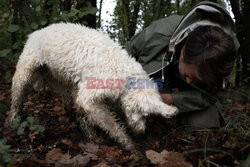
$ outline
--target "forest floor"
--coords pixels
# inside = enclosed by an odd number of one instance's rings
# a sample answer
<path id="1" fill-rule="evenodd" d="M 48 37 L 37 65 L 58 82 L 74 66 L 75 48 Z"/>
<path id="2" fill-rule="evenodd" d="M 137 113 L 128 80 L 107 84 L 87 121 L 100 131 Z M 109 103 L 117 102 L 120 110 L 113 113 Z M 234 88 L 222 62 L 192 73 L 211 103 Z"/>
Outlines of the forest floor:
<path id="1" fill-rule="evenodd" d="M 193 130 L 187 127 L 176 125 L 174 120 L 171 119 L 167 120 L 161 117 L 151 117 L 147 119 L 147 129 L 144 135 L 136 136 L 128 132 L 136 146 L 136 152 L 129 152 L 122 150 L 120 146 L 99 129 L 97 129 L 97 134 L 103 138 L 103 143 L 97 143 L 87 140 L 84 134 L 81 130 L 78 122 L 76 121 L 78 116 L 72 111 L 66 111 L 63 107 L 60 97 L 47 89 L 41 92 L 30 91 L 21 112 L 19 113 L 21 120 L 15 122 L 12 128 L 4 128 L 4 122 L 10 106 L 11 82 L 12 75 L 14 71 L 14 65 L 8 65 L 5 71 L 1 71 L 0 90 L 0 166 L 55 166 L 59 167 L 78 166 L 94 166 L 98 167 L 113 166 L 158 166 L 183 167 L 196 166 L 200 167 L 207 166 L 250 166 L 250 108 L 248 91 L 237 90 L 238 95 L 232 94 L 227 100 L 227 104 L 224 111 L 225 119 L 222 128 L 217 129 L 197 130 Z M 248 99 L 247 101 L 237 100 L 236 96 L 244 96 Z M 115 111 L 117 107 L 110 108 Z"/>

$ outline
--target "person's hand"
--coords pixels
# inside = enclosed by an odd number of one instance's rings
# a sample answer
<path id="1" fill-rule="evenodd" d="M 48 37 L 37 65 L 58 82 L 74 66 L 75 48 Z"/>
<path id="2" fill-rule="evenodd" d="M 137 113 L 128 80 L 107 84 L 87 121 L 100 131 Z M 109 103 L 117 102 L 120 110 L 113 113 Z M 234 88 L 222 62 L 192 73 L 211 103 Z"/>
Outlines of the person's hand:
<path id="1" fill-rule="evenodd" d="M 160 94 L 161 98 L 162 98 L 163 102 L 169 105 L 172 105 L 173 103 L 173 99 L 171 94 Z"/>

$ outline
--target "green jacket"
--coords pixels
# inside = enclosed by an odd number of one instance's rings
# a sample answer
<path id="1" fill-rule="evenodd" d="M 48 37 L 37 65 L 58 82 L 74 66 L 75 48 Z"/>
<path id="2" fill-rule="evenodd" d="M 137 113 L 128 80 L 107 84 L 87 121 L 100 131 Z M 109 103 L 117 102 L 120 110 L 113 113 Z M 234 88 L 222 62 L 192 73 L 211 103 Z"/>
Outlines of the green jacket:
<path id="1" fill-rule="evenodd" d="M 235 44 L 238 49 L 239 43 L 235 36 L 234 23 L 228 12 L 222 7 L 218 4 L 210 2 L 204 1 L 199 3 L 184 16 L 174 15 L 164 18 L 158 20 L 153 22 L 146 28 L 136 35 L 127 43 L 126 48 L 129 54 L 135 57 L 142 65 L 145 71 L 150 75 L 152 75 L 158 72 L 162 73 L 161 77 L 164 79 L 164 71 L 165 67 L 172 63 L 172 62 L 178 54 L 174 54 L 176 49 L 175 46 L 180 43 L 183 39 L 187 37 L 189 33 L 199 25 L 212 25 L 221 27 L 225 32 L 229 34 L 234 38 Z M 205 96 L 201 91 L 193 90 L 188 90 L 177 93 L 172 94 L 174 103 L 179 109 L 182 112 L 192 111 L 199 110 L 209 107 L 213 103 L 209 97 Z"/>

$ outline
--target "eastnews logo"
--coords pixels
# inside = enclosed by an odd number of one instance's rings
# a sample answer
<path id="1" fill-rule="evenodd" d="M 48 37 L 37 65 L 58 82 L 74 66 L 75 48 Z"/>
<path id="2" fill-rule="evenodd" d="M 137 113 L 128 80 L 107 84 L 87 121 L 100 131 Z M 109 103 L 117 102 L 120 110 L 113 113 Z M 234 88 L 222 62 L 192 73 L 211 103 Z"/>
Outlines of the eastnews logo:
<path id="1" fill-rule="evenodd" d="M 135 77 L 127 77 L 126 80 L 122 79 L 115 79 L 111 78 L 105 79 L 99 79 L 95 77 L 86 77 L 87 83 L 87 89 L 125 89 L 123 88 L 130 89 L 162 89 L 163 87 L 163 83 L 161 78 L 154 79 L 138 79 Z M 123 84 L 126 83 L 125 85 Z"/>

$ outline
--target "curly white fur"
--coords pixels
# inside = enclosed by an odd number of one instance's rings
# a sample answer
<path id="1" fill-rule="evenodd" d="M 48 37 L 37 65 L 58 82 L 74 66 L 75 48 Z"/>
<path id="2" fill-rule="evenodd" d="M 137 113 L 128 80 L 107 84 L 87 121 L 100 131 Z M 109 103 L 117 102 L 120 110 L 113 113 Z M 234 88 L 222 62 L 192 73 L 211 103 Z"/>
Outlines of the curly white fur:
<path id="1" fill-rule="evenodd" d="M 124 111 L 127 118 L 128 124 L 134 132 L 144 132 L 145 128 L 145 117 L 150 114 L 159 114 L 167 118 L 171 117 L 177 113 L 177 108 L 163 103 L 157 90 L 155 89 L 126 89 L 126 77 L 133 77 L 145 79 L 149 79 L 145 71 L 143 70 L 141 65 L 116 43 L 106 35 L 93 29 L 88 28 L 77 24 L 64 23 L 54 24 L 31 34 L 28 39 L 26 44 L 17 64 L 15 74 L 13 78 L 12 89 L 12 102 L 11 109 L 5 125 L 10 125 L 16 115 L 22 106 L 22 102 L 27 85 L 32 84 L 39 77 L 43 76 L 43 78 L 56 88 L 66 96 L 73 97 L 74 102 L 78 107 L 80 112 L 84 112 L 87 118 L 88 124 L 97 125 L 105 131 L 126 149 L 133 149 L 133 144 L 129 137 L 125 134 L 123 127 L 115 121 L 114 117 L 110 113 L 103 101 L 108 98 L 115 100 L 120 100 Z M 122 85 L 123 89 L 87 89 L 87 77 L 94 77 L 105 80 L 110 78 L 117 79 L 122 79 L 125 81 Z"/>

